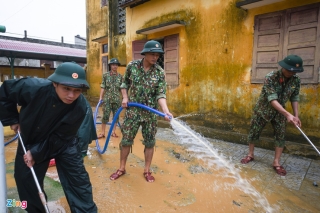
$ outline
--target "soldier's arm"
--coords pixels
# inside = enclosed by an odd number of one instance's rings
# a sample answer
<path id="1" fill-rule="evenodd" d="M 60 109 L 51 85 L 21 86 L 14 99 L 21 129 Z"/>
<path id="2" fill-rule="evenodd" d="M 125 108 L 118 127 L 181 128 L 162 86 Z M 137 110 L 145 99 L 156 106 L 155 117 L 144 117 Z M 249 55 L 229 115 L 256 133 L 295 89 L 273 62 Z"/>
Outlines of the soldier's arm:
<path id="1" fill-rule="evenodd" d="M 163 112 L 164 113 L 168 116 L 165 116 L 165 120 L 170 121 L 170 118 L 173 118 L 173 116 L 169 111 L 168 107 L 167 106 L 166 99 L 164 98 L 159 98 L 158 100 L 158 104 L 159 104 Z"/>
<path id="2" fill-rule="evenodd" d="M 126 88 L 122 88 L 121 91 L 123 99 L 122 100 L 122 107 L 126 108 L 129 100 L 128 101 L 127 89 Z"/>
<path id="3" fill-rule="evenodd" d="M 103 98 L 104 90 L 102 87 L 100 91 L 100 96 L 99 100 L 100 102 Z"/>
<path id="4" fill-rule="evenodd" d="M 120 87 L 122 96 L 122 107 L 126 108 L 129 101 L 128 96 L 128 91 L 131 85 L 130 77 L 131 73 L 131 63 L 129 63 L 127 67 L 124 75 L 122 79 L 122 83 Z"/>
<path id="5" fill-rule="evenodd" d="M 276 100 L 272 100 L 270 103 L 272 106 L 274 108 L 280 113 L 285 116 L 288 122 L 298 126 L 300 125 L 300 121 L 299 118 L 298 118 L 294 116 L 283 108 L 280 103 Z"/>
<path id="6" fill-rule="evenodd" d="M 299 118 L 299 112 L 298 107 L 299 109 L 298 105 L 299 107 L 299 102 L 295 101 L 296 102 L 291 102 L 292 110 L 293 108 L 293 113 L 297 121 L 297 126 L 301 127 L 301 122 Z"/>
<path id="7" fill-rule="evenodd" d="M 100 94 L 99 101 L 101 101 L 103 99 L 104 89 L 106 86 L 106 74 L 103 74 L 103 78 L 101 84 L 100 85 L 101 91 L 100 89 Z"/>

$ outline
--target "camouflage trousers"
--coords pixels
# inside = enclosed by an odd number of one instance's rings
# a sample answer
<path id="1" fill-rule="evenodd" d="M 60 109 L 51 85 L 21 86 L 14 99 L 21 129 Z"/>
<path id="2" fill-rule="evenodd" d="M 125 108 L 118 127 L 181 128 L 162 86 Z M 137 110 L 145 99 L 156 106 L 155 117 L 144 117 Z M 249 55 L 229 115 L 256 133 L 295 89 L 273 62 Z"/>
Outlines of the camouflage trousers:
<path id="1" fill-rule="evenodd" d="M 270 121 L 272 125 L 274 132 L 274 138 L 275 146 L 277 147 L 281 147 L 281 148 L 285 146 L 285 141 L 286 121 L 286 117 L 279 113 L 277 113 L 274 118 Z M 254 114 L 251 120 L 251 124 L 250 129 L 248 136 L 248 143 L 252 143 L 255 144 L 259 142 L 259 138 L 263 129 L 266 125 L 268 122 L 263 118 L 255 114 Z"/>
<path id="2" fill-rule="evenodd" d="M 113 118 L 119 108 L 121 107 L 121 104 L 119 103 L 109 103 L 107 102 L 103 104 L 103 114 L 102 121 L 100 121 L 104 124 L 108 123 L 111 111 L 112 111 L 113 115 Z M 118 117 L 116 122 L 118 122 L 119 118 Z"/>
<path id="3" fill-rule="evenodd" d="M 121 131 L 123 136 L 121 141 L 120 146 L 131 146 L 138 131 L 140 126 L 142 127 L 143 145 L 147 148 L 153 148 L 155 145 L 155 141 L 156 143 L 155 137 L 157 130 L 157 120 L 152 119 L 144 121 L 140 121 L 139 116 L 139 115 L 132 117 L 127 117 L 127 114 L 126 116 L 123 123 L 121 127 Z"/>

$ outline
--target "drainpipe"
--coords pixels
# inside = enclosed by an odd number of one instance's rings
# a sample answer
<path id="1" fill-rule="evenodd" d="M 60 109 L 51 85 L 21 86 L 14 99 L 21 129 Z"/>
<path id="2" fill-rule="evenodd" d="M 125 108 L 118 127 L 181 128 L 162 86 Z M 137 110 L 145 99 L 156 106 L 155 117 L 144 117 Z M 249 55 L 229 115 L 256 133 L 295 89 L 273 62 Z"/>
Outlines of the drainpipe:
<path id="1" fill-rule="evenodd" d="M 8 210 L 6 206 L 7 200 L 7 193 L 6 176 L 6 167 L 5 163 L 4 144 L 4 135 L 3 126 L 0 120 L 0 188 L 3 190 L 0 190 L 0 212 L 8 213 Z"/>

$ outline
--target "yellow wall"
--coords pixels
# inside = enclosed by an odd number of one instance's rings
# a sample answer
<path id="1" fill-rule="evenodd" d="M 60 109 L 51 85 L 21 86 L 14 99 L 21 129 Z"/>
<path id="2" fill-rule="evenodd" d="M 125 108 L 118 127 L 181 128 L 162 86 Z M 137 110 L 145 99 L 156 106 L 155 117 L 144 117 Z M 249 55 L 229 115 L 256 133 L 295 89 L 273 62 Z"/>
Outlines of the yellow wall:
<path id="1" fill-rule="evenodd" d="M 90 85 L 90 90 L 86 91 L 89 96 L 94 98 L 99 97 L 100 91 L 100 84 L 102 80 L 102 56 L 108 56 L 109 61 L 112 58 L 116 58 L 120 61 L 121 65 L 118 69 L 119 74 L 124 74 L 127 62 L 125 36 L 123 35 L 109 36 L 113 34 L 109 30 L 109 16 L 108 7 L 113 2 L 109 1 L 108 6 L 101 7 L 100 0 L 86 0 L 87 22 L 87 79 Z M 102 44 L 109 44 L 109 53 L 102 53 Z M 104 38 L 97 41 L 92 41 L 92 40 L 103 37 Z M 117 3 L 117 1 L 113 3 Z"/>
<path id="2" fill-rule="evenodd" d="M 133 8 L 127 7 L 126 12 L 127 19 L 125 40 L 127 63 L 132 60 L 132 41 L 146 39 L 157 39 L 174 34 L 179 34 L 179 84 L 178 88 L 168 89 L 167 100 L 170 109 L 176 117 L 188 113 L 201 115 L 195 124 L 216 128 L 216 127 L 243 133 L 247 132 L 253 107 L 260 93 L 261 84 L 250 84 L 253 46 L 253 32 L 254 16 L 260 14 L 267 13 L 317 2 L 313 0 L 288 0 L 278 3 L 246 11 L 235 6 L 236 0 L 152 0 Z M 303 126 L 311 136 L 320 137 L 318 130 L 320 126 L 319 121 L 320 110 L 319 103 L 319 94 L 320 90 L 318 85 L 303 85 L 301 91 L 301 99 L 300 112 Z M 173 20 L 182 20 L 186 22 L 186 26 L 148 35 L 137 35 L 135 31 Z M 89 79 L 90 83 L 97 86 L 101 76 Z M 288 133 L 300 134 L 295 129 L 291 127 Z M 92 95 L 98 96 L 97 90 L 92 90 Z M 97 65 L 90 64 L 96 73 Z"/>
<path id="3" fill-rule="evenodd" d="M 14 75 L 18 77 L 21 76 L 27 77 L 28 76 L 32 77 L 36 76 L 39 78 L 46 78 L 54 72 L 54 68 L 50 69 L 50 68 L 51 67 L 47 66 L 43 68 L 29 67 L 14 67 Z M 11 67 L 9 66 L 0 66 L 0 74 L 3 81 L 3 75 L 9 75 L 9 78 L 11 78 Z"/>
<path id="4" fill-rule="evenodd" d="M 301 101 L 300 102 L 300 118 L 302 122 L 302 129 L 307 129 L 308 134 L 313 136 L 320 137 L 320 131 L 319 133 L 320 124 L 319 119 L 320 121 L 320 89 L 319 84 L 309 84 L 301 86 L 300 97 Z M 286 9 L 320 2 L 319 0 L 296 0 L 294 1 L 288 0 L 281 2 L 277 3 L 267 6 L 253 9 L 249 10 L 247 18 L 245 20 L 244 25 L 248 27 L 253 26 L 254 22 L 254 16 L 257 15 Z M 290 104 L 287 104 L 287 109 L 291 110 Z M 297 131 L 292 128 L 292 131 Z M 320 143 L 320 140 L 316 141 Z M 252 47 L 251 50 L 252 53 Z"/>
<path id="5" fill-rule="evenodd" d="M 102 74 L 102 70 L 101 55 L 102 51 L 101 47 L 101 43 L 97 42 L 93 42 L 92 40 L 108 35 L 108 25 L 109 27 L 108 18 L 108 7 L 101 7 L 100 0 L 86 0 L 86 8 L 87 14 L 86 18 L 87 22 L 87 79 L 90 85 L 90 89 L 87 92 L 89 96 L 99 97 L 100 90 L 100 86 Z M 104 42 L 108 43 L 108 39 Z"/>

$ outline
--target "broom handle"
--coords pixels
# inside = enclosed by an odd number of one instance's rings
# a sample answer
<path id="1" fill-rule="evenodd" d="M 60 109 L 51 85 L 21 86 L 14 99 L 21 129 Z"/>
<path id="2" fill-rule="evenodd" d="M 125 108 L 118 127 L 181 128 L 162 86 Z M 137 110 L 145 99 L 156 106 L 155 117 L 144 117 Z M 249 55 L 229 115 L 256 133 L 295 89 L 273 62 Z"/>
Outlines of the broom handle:
<path id="1" fill-rule="evenodd" d="M 35 183 L 38 189 L 39 195 L 40 198 L 43 205 L 45 209 L 46 213 L 50 213 L 49 209 L 48 208 L 46 200 L 43 192 L 42 191 L 40 186 L 36 175 L 33 167 L 30 167 L 31 172 L 33 176 Z M 22 147 L 25 154 L 27 153 L 22 139 L 20 133 L 20 131 L 18 131 L 18 133 Z"/>
<path id="2" fill-rule="evenodd" d="M 295 125 L 302 134 L 313 147 L 317 152 L 320 156 L 320 153 L 318 149 L 316 147 L 309 139 L 300 128 L 301 127 L 299 127 L 296 125 Z"/>

